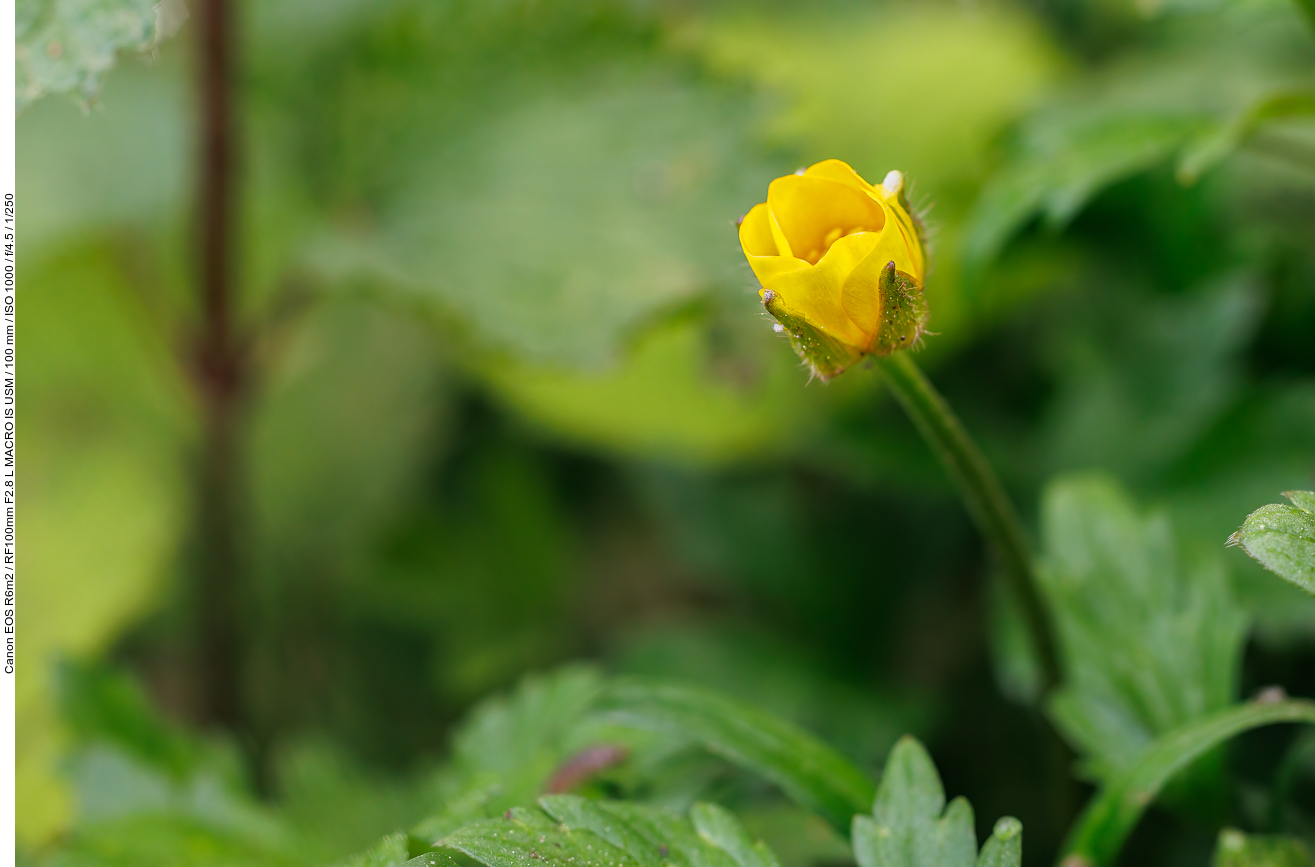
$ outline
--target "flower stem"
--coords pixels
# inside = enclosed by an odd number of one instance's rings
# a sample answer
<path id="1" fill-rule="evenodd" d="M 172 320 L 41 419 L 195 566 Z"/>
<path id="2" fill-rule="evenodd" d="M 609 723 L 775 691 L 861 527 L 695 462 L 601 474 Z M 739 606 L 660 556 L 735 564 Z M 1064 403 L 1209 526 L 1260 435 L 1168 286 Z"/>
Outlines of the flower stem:
<path id="1" fill-rule="evenodd" d="M 1018 602 L 1039 661 L 1042 694 L 1057 684 L 1059 675 L 1056 645 L 1049 618 L 1043 604 L 1035 574 L 1032 554 L 1018 514 L 996 475 L 951 408 L 905 350 L 877 359 L 897 399 L 938 457 L 957 486 L 971 516 L 980 531 L 992 544 L 1001 560 L 1009 587 Z"/>

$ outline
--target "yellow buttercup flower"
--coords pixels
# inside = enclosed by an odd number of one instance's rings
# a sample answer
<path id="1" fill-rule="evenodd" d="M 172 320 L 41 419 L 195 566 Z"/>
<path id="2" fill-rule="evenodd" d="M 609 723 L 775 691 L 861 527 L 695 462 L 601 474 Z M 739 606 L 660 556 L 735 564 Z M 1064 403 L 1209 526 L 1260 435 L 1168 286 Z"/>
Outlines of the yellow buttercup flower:
<path id="1" fill-rule="evenodd" d="M 827 159 L 798 174 L 775 179 L 769 186 L 767 201 L 754 207 L 741 222 L 739 236 L 745 254 L 762 287 L 759 296 L 802 356 L 823 380 L 838 374 L 865 355 L 883 355 L 915 344 L 926 329 L 927 309 L 922 292 L 927 262 L 919 230 L 903 197 L 903 175 L 891 171 L 880 185 L 870 185 L 843 161 Z"/>

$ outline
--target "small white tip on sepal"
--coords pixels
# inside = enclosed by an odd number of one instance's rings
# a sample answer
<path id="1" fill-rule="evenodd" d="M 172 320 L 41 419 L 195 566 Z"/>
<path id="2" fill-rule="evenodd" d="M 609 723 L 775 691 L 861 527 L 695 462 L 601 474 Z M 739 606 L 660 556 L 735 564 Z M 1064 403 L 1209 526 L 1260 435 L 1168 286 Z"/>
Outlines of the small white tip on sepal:
<path id="1" fill-rule="evenodd" d="M 902 173 L 897 170 L 890 170 L 882 181 L 882 185 L 888 197 L 894 197 L 900 194 L 903 188 L 904 180 Z"/>

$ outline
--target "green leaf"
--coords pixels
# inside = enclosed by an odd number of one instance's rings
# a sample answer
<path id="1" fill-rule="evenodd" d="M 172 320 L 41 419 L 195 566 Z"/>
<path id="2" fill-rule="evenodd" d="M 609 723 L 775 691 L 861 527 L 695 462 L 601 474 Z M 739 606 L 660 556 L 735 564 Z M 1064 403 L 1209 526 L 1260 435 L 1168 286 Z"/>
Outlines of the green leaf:
<path id="1" fill-rule="evenodd" d="M 735 817 L 723 807 L 710 803 L 697 803 L 691 809 L 690 817 L 699 835 L 708 842 L 729 854 L 738 867 L 779 867 L 775 854 L 761 841 L 754 841 Z"/>
<path id="2" fill-rule="evenodd" d="M 1265 303 L 1259 284 L 1246 274 L 1233 274 L 1170 298 L 1121 288 L 1082 303 L 1083 327 L 1053 342 L 1048 352 L 1057 360 L 1058 385 L 1047 431 L 1054 464 L 1061 467 L 1097 466 L 1133 483 L 1158 482 L 1235 404 L 1244 388 L 1240 359 L 1260 323 Z M 1137 430 L 1136 438 L 1123 435 L 1127 430 Z"/>
<path id="3" fill-rule="evenodd" d="M 459 317 L 479 345 L 537 364 L 577 370 L 598 370 L 615 362 L 630 333 L 661 313 L 669 313 L 707 294 L 713 288 L 745 285 L 732 223 L 759 194 L 771 171 L 757 161 L 747 133 L 749 115 L 744 102 L 669 75 L 598 68 L 590 78 L 540 93 L 541 86 L 529 87 L 517 105 L 430 136 L 424 159 L 382 205 L 376 234 L 333 238 L 318 252 L 317 267 L 333 278 L 362 274 Z"/>
<path id="4" fill-rule="evenodd" d="M 974 864 L 1017 867 L 1021 857 L 1021 825 L 1016 819 L 1005 818 L 996 823 L 994 834 L 978 855 L 973 812 L 966 798 L 957 798 L 946 807 L 945 793 L 938 773 L 924 747 L 914 738 L 906 736 L 891 750 L 870 817 L 864 815 L 854 816 L 852 833 L 855 856 L 861 867 L 970 867 Z"/>
<path id="5" fill-rule="evenodd" d="M 977 860 L 977 867 L 1020 867 L 1022 855 L 1022 823 L 1014 817 L 1003 817 L 995 823 L 992 835 L 983 846 Z"/>
<path id="6" fill-rule="evenodd" d="M 20 111 L 27 105 L 48 93 L 71 93 L 88 102 L 98 94 L 102 75 L 111 68 L 120 49 L 147 50 L 172 33 L 186 16 L 185 5 L 176 0 L 19 0 L 16 12 L 17 25 L 16 68 L 17 105 Z"/>
<path id="7" fill-rule="evenodd" d="M 1315 92 L 1301 89 L 1282 88 L 1258 98 L 1230 121 L 1221 124 L 1189 145 L 1180 156 L 1177 171 L 1178 179 L 1185 184 L 1194 183 L 1203 174 L 1227 158 L 1270 123 L 1315 115 Z"/>
<path id="8" fill-rule="evenodd" d="M 1112 183 L 1162 163 L 1207 126 L 1208 121 L 1199 116 L 1109 112 L 1102 114 L 1068 108 L 1082 101 L 1073 98 L 1064 103 L 1065 108 L 1035 117 L 1023 134 L 1014 159 L 985 185 L 969 220 L 964 242 L 964 270 L 969 280 L 978 280 L 982 269 L 1003 249 L 1009 238 L 1039 214 L 1053 230 L 1063 227 L 1098 193 Z"/>
<path id="9" fill-rule="evenodd" d="M 1102 788 L 1088 805 L 1072 831 L 1064 849 L 1071 867 L 1113 864 L 1121 848 L 1147 808 L 1171 779 L 1201 756 L 1238 734 L 1266 725 L 1295 722 L 1315 724 L 1315 702 L 1293 700 L 1235 706 L 1182 726 L 1162 736 L 1139 754 L 1129 768 Z"/>
<path id="10" fill-rule="evenodd" d="M 1234 829 L 1228 828 L 1221 830 L 1212 867 L 1309 867 L 1315 863 L 1303 841 L 1292 837 L 1246 835 Z"/>
<path id="11" fill-rule="evenodd" d="M 839 830 L 848 831 L 852 816 L 867 809 L 876 788 L 868 777 L 839 753 L 793 724 L 748 705 L 693 688 L 625 678 L 609 686 L 599 705 L 614 719 L 626 724 L 682 734 L 698 740 L 710 751 L 738 765 L 758 773 L 780 786 L 791 798 L 821 814 Z"/>
<path id="12" fill-rule="evenodd" d="M 1051 698 L 1050 711 L 1061 731 L 1081 752 L 1090 777 L 1107 782 L 1125 770 L 1154 738 L 1206 714 L 1227 707 L 1235 693 L 1246 619 L 1234 603 L 1219 559 L 1186 560 L 1180 556 L 1166 515 L 1140 512 L 1114 480 L 1098 475 L 1064 477 L 1052 482 L 1044 495 L 1041 520 L 1044 552 L 1039 574 L 1059 632 L 1064 672 L 1063 687 Z"/>
<path id="13" fill-rule="evenodd" d="M 1247 112 L 1257 94 L 1288 91 L 1307 74 L 1300 66 L 1286 66 L 1285 53 L 1276 38 L 1257 28 L 1243 35 L 1225 14 L 1210 17 L 1188 37 L 1168 41 L 1158 50 L 1132 51 L 1051 98 L 1021 122 L 1008 143 L 1005 162 L 987 182 L 974 209 L 964 243 L 964 271 L 970 282 L 978 286 L 984 270 L 1014 234 L 1039 215 L 1051 230 L 1062 228 L 1105 188 L 1121 180 L 1170 163 L 1184 153 L 1194 151 L 1238 117 L 1245 132 Z M 1297 111 L 1294 101 L 1260 111 Z M 1292 30 L 1290 23 L 1275 26 L 1272 33 Z M 1201 167 L 1206 166 L 1212 146 L 1208 146 Z M 1221 81 L 1234 82 L 1238 87 L 1219 87 Z"/>
<path id="14" fill-rule="evenodd" d="M 162 579 L 176 558 L 176 542 L 186 509 L 180 465 L 160 457 L 179 453 L 186 439 L 176 362 L 134 296 L 139 287 L 124 273 L 110 247 L 76 247 L 28 268 L 24 315 L 19 319 L 17 340 L 24 348 L 25 408 L 18 421 L 18 439 L 23 442 L 25 494 L 22 523 L 24 569 L 31 582 L 24 591 L 24 652 L 30 664 L 20 678 L 17 702 L 19 800 L 16 811 L 20 838 L 35 845 L 68 823 L 69 800 L 59 773 L 65 734 L 56 713 L 56 676 L 60 659 L 92 659 L 119 636 L 125 627 L 156 605 Z"/>
<path id="15" fill-rule="evenodd" d="M 628 354 L 616 367 L 603 373 L 578 371 L 504 358 L 481 363 L 479 372 L 509 407 L 566 440 L 629 455 L 658 456 L 683 462 L 713 463 L 786 450 L 796 439 L 802 422 L 810 417 L 817 390 L 802 390 L 799 367 L 764 325 L 751 317 L 744 323 L 762 331 L 727 348 L 728 330 L 724 321 L 682 315 L 637 335 Z M 748 302 L 727 312 L 737 318 L 754 308 Z M 734 364 L 734 375 L 728 375 L 727 360 Z"/>
<path id="16" fill-rule="evenodd" d="M 198 743 L 178 728 L 167 724 L 154 709 L 141 686 L 128 674 L 101 664 L 66 661 L 59 668 L 58 691 L 62 719 L 79 742 L 112 744 L 158 770 L 162 770 L 175 779 L 185 778 L 195 769 L 203 751 Z"/>
<path id="17" fill-rule="evenodd" d="M 190 816 L 157 814 L 137 816 L 123 821 L 97 824 L 77 832 L 64 841 L 58 852 L 42 863 L 58 867 L 297 867 L 306 863 L 302 854 L 285 842 L 272 843 L 202 821 Z"/>
<path id="18" fill-rule="evenodd" d="M 544 676 L 528 676 L 508 695 L 489 698 L 475 708 L 454 735 L 452 767 L 439 780 L 445 804 L 442 810 L 421 822 L 413 831 L 414 836 L 432 840 L 471 820 L 498 815 L 510 807 L 532 801 L 541 792 L 556 768 L 587 742 L 583 719 L 601 690 L 604 681 L 596 670 L 582 666 L 569 666 Z"/>
<path id="19" fill-rule="evenodd" d="M 1230 537 L 1229 545 L 1238 545 L 1266 568 L 1315 596 L 1315 491 L 1289 491 L 1284 494 L 1294 505 L 1274 504 L 1264 506 L 1249 515 L 1241 528 Z"/>
<path id="20" fill-rule="evenodd" d="M 776 859 L 764 847 L 748 846 L 756 860 L 744 861 L 746 834 L 726 811 L 699 807 L 705 821 L 711 811 L 718 833 L 703 834 L 686 818 L 666 809 L 622 802 L 591 801 L 576 796 L 560 795 L 541 797 L 538 808 L 513 808 L 500 818 L 485 820 L 462 827 L 436 842 L 436 849 L 458 851 L 489 867 L 670 867 L 753 867 L 756 863 L 775 867 Z"/>

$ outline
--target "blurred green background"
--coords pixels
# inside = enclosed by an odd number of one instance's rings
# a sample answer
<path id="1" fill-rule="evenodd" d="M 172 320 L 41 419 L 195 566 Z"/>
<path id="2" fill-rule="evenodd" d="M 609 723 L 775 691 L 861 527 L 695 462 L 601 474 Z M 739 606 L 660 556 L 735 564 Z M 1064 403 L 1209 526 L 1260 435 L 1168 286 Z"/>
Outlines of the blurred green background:
<path id="1" fill-rule="evenodd" d="M 1041 719 L 1016 699 L 1027 676 L 1010 667 L 981 543 L 934 459 L 868 368 L 823 385 L 808 379 L 761 309 L 733 227 L 777 175 L 835 156 L 873 180 L 901 168 L 933 224 L 932 337 L 919 359 L 985 447 L 1033 527 L 1042 486 L 1056 473 L 1099 468 L 1169 514 L 1184 547 L 1215 552 L 1251 509 L 1315 482 L 1315 130 L 1300 100 L 1315 87 L 1315 41 L 1301 5 L 1287 0 L 1019 0 L 1015 2 L 738 2 L 723 0 L 272 0 L 239 4 L 240 234 L 236 281 L 253 374 L 242 426 L 240 679 L 244 714 L 236 730 L 209 720 L 197 665 L 193 470 L 201 429 L 186 362 L 195 330 L 195 22 L 162 39 L 151 4 L 119 3 L 141 26 L 96 48 L 118 63 L 98 81 L 73 86 L 48 45 L 69 0 L 22 0 L 19 73 L 30 81 L 17 129 L 21 255 L 22 653 L 19 681 L 19 828 L 25 857 L 75 863 L 316 863 L 342 858 L 433 809 L 453 724 L 477 699 L 569 661 L 698 681 L 796 718 L 872 770 L 905 730 L 927 741 L 952 792 L 969 795 L 982 817 L 1020 816 L 1033 854 L 1052 851 L 1080 795 L 1036 780 L 1068 762 Z M 1278 679 L 1297 695 L 1315 689 L 1315 602 L 1234 551 L 1219 555 L 1252 626 L 1241 678 L 1243 692 Z M 824 827 L 717 772 L 790 866 L 844 861 Z M 142 830 L 163 805 L 193 825 Z M 265 854 L 204 836 L 216 821 Z M 1164 835 L 1192 853 L 1202 832 L 1174 825 Z M 115 839 L 114 821 L 158 861 Z"/>

